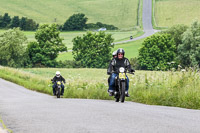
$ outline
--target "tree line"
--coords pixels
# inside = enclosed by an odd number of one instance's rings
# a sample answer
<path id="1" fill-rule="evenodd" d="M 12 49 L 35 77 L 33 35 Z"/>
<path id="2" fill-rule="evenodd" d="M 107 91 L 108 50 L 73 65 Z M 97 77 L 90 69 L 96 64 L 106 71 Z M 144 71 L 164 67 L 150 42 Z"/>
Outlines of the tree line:
<path id="1" fill-rule="evenodd" d="M 112 38 L 111 34 L 105 34 L 105 32 L 101 32 L 95 33 L 87 32 L 87 34 L 82 36 L 84 38 L 78 36 L 73 39 L 73 53 L 75 61 L 60 61 L 55 61 L 60 51 L 61 52 L 67 51 L 67 48 L 63 42 L 63 38 L 60 37 L 60 32 L 58 29 L 58 25 L 54 24 L 50 25 L 46 24 L 42 24 L 38 29 L 35 34 L 35 40 L 37 41 L 29 42 L 28 43 L 27 38 L 24 34 L 19 28 L 14 28 L 7 31 L 0 36 L 0 65 L 19 68 L 17 67 L 81 67 L 100 68 L 104 68 L 108 66 L 108 61 L 111 57 L 111 48 L 113 47 L 112 43 L 114 39 Z"/>
<path id="2" fill-rule="evenodd" d="M 30 19 L 25 17 L 19 18 L 19 16 L 15 16 L 12 18 L 7 14 L 9 13 L 5 13 L 2 17 L 2 15 L 0 15 L 0 29 L 4 29 L 7 28 L 7 29 L 11 28 L 20 27 L 21 30 L 28 31 L 33 31 L 37 29 L 39 25 L 40 24 L 38 24 L 32 19 Z"/>
<path id="3" fill-rule="evenodd" d="M 104 24 L 100 22 L 94 23 L 92 23 L 86 24 L 88 20 L 88 18 L 82 13 L 77 13 L 79 14 L 74 14 L 67 19 L 63 25 L 58 25 L 58 29 L 61 31 L 79 31 L 88 29 L 92 30 L 104 27 L 105 28 L 107 28 L 107 30 L 117 30 L 118 28 L 113 25 Z M 37 23 L 32 19 L 31 19 L 24 17 L 20 18 L 19 16 L 15 16 L 11 18 L 8 14 L 9 13 L 5 13 L 2 17 L 2 15 L 0 15 L 0 29 L 6 29 L 19 27 L 21 30 L 28 31 L 34 31 L 39 28 L 39 24 Z"/>

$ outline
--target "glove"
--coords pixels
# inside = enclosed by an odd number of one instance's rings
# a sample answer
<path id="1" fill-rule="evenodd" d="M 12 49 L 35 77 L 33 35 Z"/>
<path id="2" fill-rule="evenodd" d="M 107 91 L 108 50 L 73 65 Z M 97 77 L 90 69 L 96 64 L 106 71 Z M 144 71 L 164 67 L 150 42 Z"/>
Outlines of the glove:
<path id="1" fill-rule="evenodd" d="M 111 72 L 107 72 L 108 75 L 111 75 Z"/>

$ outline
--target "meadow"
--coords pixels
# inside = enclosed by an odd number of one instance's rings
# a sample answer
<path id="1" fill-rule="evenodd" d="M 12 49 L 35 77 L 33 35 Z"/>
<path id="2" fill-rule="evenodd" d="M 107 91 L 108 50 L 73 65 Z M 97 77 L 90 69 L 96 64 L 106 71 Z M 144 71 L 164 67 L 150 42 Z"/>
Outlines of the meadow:
<path id="1" fill-rule="evenodd" d="M 154 5 L 155 11 L 155 21 L 156 27 L 170 27 L 177 24 L 182 24 L 189 25 L 196 19 L 200 21 L 200 13 L 199 15 L 200 10 L 199 5 L 200 5 L 200 1 L 198 0 L 152 0 L 155 1 L 155 7 Z"/>
<path id="2" fill-rule="evenodd" d="M 200 73 L 191 69 L 187 71 L 176 71 L 178 72 L 170 71 L 163 72 L 161 71 L 136 71 L 134 75 L 128 74 L 130 81 L 130 85 L 129 92 L 131 97 L 125 99 L 128 101 L 138 102 L 146 104 L 154 105 L 158 105 L 173 106 L 187 108 L 196 109 L 200 109 L 200 102 L 199 104 L 200 96 Z M 106 69 L 90 69 L 86 68 L 78 69 L 67 69 L 45 68 L 37 68 L 21 69 L 17 69 L 5 67 L 0 67 L 0 77 L 10 81 L 14 82 L 27 88 L 33 90 L 51 95 L 52 95 L 52 91 L 50 79 L 54 76 L 57 70 L 61 71 L 61 75 L 66 79 L 65 92 L 63 98 L 76 98 L 93 99 L 114 100 L 113 97 L 109 97 L 107 93 L 108 86 L 107 81 L 108 75 L 106 75 Z"/>
<path id="3" fill-rule="evenodd" d="M 126 53 L 125 52 L 125 57 L 129 59 L 132 58 L 137 57 L 139 54 L 139 50 L 142 46 L 142 44 L 144 40 L 145 39 L 140 39 L 142 40 L 139 40 L 131 42 L 120 44 L 115 45 L 113 49 L 112 47 L 112 51 L 114 51 L 118 49 L 118 48 L 122 48 L 124 49 Z M 61 61 L 66 60 L 73 60 L 73 56 L 71 50 L 70 52 L 66 52 L 60 53 L 58 57 L 57 58 L 58 62 L 60 59 Z"/>
<path id="4" fill-rule="evenodd" d="M 121 29 L 130 29 L 137 25 L 137 14 L 138 4 L 139 0 L 125 0 L 127 1 L 121 0 L 100 0 L 102 1 L 96 0 L 89 1 L 87 0 L 44 0 L 40 1 L 30 0 L 8 0 L 1 0 L 0 3 L 0 15 L 7 13 L 13 17 L 14 16 L 18 16 L 22 17 L 22 16 L 30 18 L 41 24 L 46 23 L 55 23 L 62 24 L 72 15 L 76 13 L 84 13 L 88 19 L 88 23 L 92 23 L 101 22 L 107 24 L 111 24 Z"/>

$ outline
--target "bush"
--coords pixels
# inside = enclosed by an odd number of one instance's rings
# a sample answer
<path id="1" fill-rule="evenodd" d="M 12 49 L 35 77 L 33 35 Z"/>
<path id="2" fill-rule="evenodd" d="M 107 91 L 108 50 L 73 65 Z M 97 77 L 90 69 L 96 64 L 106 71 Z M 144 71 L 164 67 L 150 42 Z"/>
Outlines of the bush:
<path id="1" fill-rule="evenodd" d="M 170 62 L 174 61 L 176 56 L 176 46 L 172 37 L 168 34 L 158 34 L 154 35 L 145 39 L 142 45 L 143 45 L 141 49 L 139 51 L 139 63 L 141 67 L 141 69 L 146 70 L 167 70 L 171 67 L 167 64 Z"/>
<path id="2" fill-rule="evenodd" d="M 181 66 L 186 67 L 188 67 L 193 66 L 191 67 L 198 66 L 199 68 L 200 62 L 200 30 L 200 23 L 197 21 L 196 21 L 192 23 L 191 27 L 188 28 L 186 32 L 185 31 L 182 37 L 182 45 L 181 43 L 178 47 L 178 56 L 177 58 L 180 62 Z"/>
<path id="3" fill-rule="evenodd" d="M 69 19 L 67 19 L 63 26 L 63 30 L 66 31 L 73 31 L 82 30 L 86 27 L 86 23 L 88 18 L 84 16 L 86 15 L 82 13 L 77 13 L 79 14 L 75 14 L 69 17 Z"/>
<path id="4" fill-rule="evenodd" d="M 173 37 L 176 45 L 177 48 L 179 44 L 182 44 L 182 35 L 188 28 L 188 26 L 181 24 L 182 25 L 178 24 L 180 25 L 175 25 L 173 26 L 169 29 L 163 32 L 163 33 L 167 33 L 171 35 L 172 37 L 172 39 Z"/>
<path id="5" fill-rule="evenodd" d="M 140 63 L 139 65 L 139 61 L 137 57 L 133 57 L 135 58 L 131 58 L 130 61 L 131 66 L 136 70 L 140 70 L 141 68 Z"/>
<path id="6" fill-rule="evenodd" d="M 26 45 L 27 39 L 23 32 L 18 29 L 20 28 L 15 28 L 11 30 L 9 30 L 0 36 L 0 64 L 3 65 L 13 67 L 24 67 L 28 65 L 29 60 L 28 55 L 26 51 Z"/>
<path id="7" fill-rule="evenodd" d="M 87 27 L 85 28 L 90 29 L 98 29 L 103 27 L 107 29 L 108 30 L 118 30 L 118 28 L 113 25 L 104 24 L 100 22 L 95 23 L 97 24 L 91 23 L 87 24 Z"/>
<path id="8" fill-rule="evenodd" d="M 111 57 L 111 48 L 115 46 L 113 45 L 111 45 L 114 40 L 111 34 L 105 34 L 105 32 L 100 32 L 92 34 L 91 32 L 87 32 L 86 36 L 84 33 L 83 37 L 79 37 L 79 36 L 73 39 L 73 51 L 72 53 L 76 61 L 80 61 L 84 67 L 95 68 L 106 68 L 108 65 L 108 61 Z"/>
<path id="9" fill-rule="evenodd" d="M 38 41 L 36 42 L 30 42 L 28 45 L 28 50 L 29 56 L 34 66 L 40 66 L 55 67 L 56 65 L 56 59 L 59 53 L 59 52 L 66 51 L 67 49 L 67 48 L 62 42 L 63 39 L 59 37 L 60 32 L 58 31 L 57 26 L 56 24 L 52 24 L 51 26 L 47 24 L 45 24 L 40 27 L 39 28 L 36 33 L 35 38 Z"/>

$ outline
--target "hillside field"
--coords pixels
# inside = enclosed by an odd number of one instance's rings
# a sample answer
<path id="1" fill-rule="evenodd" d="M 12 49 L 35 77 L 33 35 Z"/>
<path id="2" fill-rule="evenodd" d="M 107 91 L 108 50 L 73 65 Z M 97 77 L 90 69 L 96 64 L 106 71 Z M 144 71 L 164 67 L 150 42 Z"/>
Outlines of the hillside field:
<path id="1" fill-rule="evenodd" d="M 7 13 L 12 16 L 11 17 L 15 16 L 19 16 L 22 17 L 22 16 L 30 18 L 41 24 L 44 23 L 53 23 L 55 22 L 59 24 L 63 24 L 69 17 L 70 16 L 76 13 L 84 13 L 88 19 L 88 23 L 93 22 L 91 23 L 101 22 L 107 24 L 111 24 L 118 27 L 119 28 L 128 29 L 133 28 L 135 25 L 136 27 L 137 19 L 138 0 L 125 0 L 127 1 L 121 0 L 68 0 L 40 0 L 42 1 L 34 0 L 0 0 L 0 15 L 4 15 L 2 14 Z"/>
<path id="2" fill-rule="evenodd" d="M 200 20 L 200 1 L 198 0 L 154 0 L 155 2 L 155 20 L 158 27 L 170 27 L 177 24 L 181 24 L 190 25 L 193 21 L 197 19 L 199 22 Z"/>

